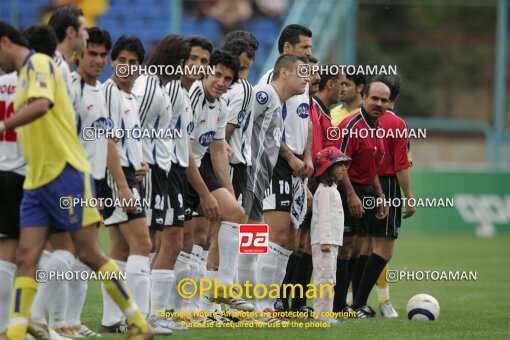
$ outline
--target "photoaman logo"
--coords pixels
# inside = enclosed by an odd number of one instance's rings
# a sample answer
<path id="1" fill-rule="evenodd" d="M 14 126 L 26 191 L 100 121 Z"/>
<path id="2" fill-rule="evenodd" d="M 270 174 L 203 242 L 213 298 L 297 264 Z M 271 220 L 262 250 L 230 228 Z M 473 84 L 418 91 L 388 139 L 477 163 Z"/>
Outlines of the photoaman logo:
<path id="1" fill-rule="evenodd" d="M 268 246 L 269 240 L 268 236 L 269 226 L 266 224 L 241 224 L 239 227 L 239 250 L 240 254 L 264 254 L 268 252 Z"/>

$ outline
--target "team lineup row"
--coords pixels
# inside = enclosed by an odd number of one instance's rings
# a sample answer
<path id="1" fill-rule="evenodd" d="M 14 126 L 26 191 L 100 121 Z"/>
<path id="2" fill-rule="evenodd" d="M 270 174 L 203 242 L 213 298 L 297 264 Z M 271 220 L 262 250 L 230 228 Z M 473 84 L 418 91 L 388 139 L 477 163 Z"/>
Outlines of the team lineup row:
<path id="1" fill-rule="evenodd" d="M 114 74 L 103 85 L 97 80 L 106 67 L 109 53 L 113 71 L 120 65 L 142 65 L 146 52 L 136 36 L 122 36 L 113 44 L 107 31 L 97 27 L 86 28 L 81 11 L 67 5 L 54 13 L 48 26 L 36 25 L 21 33 L 4 22 L 0 27 L 0 67 L 9 74 L 0 77 L 0 85 L 17 90 L 1 92 L 0 100 L 7 109 L 0 126 L 0 183 L 2 190 L 0 233 L 0 272 L 11 285 L 2 296 L 15 296 L 11 315 L 0 315 L 0 333 L 7 328 L 7 338 L 22 339 L 27 331 L 38 339 L 52 337 L 97 336 L 79 321 L 87 290 L 87 281 L 50 281 L 37 285 L 34 279 L 37 267 L 52 271 L 91 270 L 106 273 L 126 272 L 126 282 L 105 279 L 103 286 L 103 314 L 100 332 L 119 332 L 127 322 L 129 338 L 150 338 L 153 334 L 171 334 L 174 329 L 186 329 L 177 319 L 160 318 L 161 310 L 213 312 L 201 322 L 210 323 L 233 322 L 221 316 L 221 302 L 236 310 L 266 312 L 289 309 L 286 299 L 275 301 L 268 296 L 255 301 L 230 295 L 185 299 L 177 292 L 177 284 L 184 278 L 215 280 L 226 286 L 249 281 L 268 286 L 294 280 L 309 283 L 313 258 L 314 284 L 326 283 L 335 285 L 335 297 L 314 300 L 315 312 L 348 311 L 361 318 L 375 315 L 366 302 L 371 289 L 391 257 L 393 244 L 399 232 L 401 210 L 380 206 L 364 210 L 360 200 L 368 196 L 400 197 L 400 184 L 407 198 L 412 197 L 409 181 L 410 151 L 406 137 L 385 140 L 344 136 L 341 140 L 328 140 L 326 129 L 338 126 L 345 129 L 406 129 L 405 123 L 389 110 L 399 93 L 398 77 L 381 77 L 366 86 L 364 76 L 314 73 L 307 77 L 298 73 L 299 64 L 317 65 L 317 60 L 311 56 L 312 32 L 302 25 L 288 25 L 281 33 L 278 45 L 280 57 L 255 87 L 246 80 L 260 42 L 251 33 L 239 30 L 227 34 L 223 48 L 215 51 L 207 37 L 168 35 L 157 44 L 144 65 L 158 65 L 159 75 Z M 58 205 L 62 197 L 90 199 L 96 197 L 134 203 L 145 197 L 150 203 L 149 208 L 133 204 L 103 207 L 101 214 L 110 236 L 110 259 L 98 249 L 96 226 L 101 219 L 96 207 L 76 205 L 64 210 Z M 269 252 L 261 255 L 239 255 L 239 224 L 263 222 L 269 224 Z M 93 139 L 83 131 L 112 129 L 153 131 L 140 139 L 124 134 L 109 139 L 106 132 Z M 215 72 L 211 74 L 193 73 L 165 74 L 166 66 L 195 70 L 209 65 Z M 382 297 L 387 316 L 393 313 L 386 286 Z M 308 266 L 291 255 L 294 251 L 308 254 Z M 180 133 L 162 138 L 149 138 L 169 129 Z M 292 309 L 306 309 L 306 301 L 293 301 Z M 271 316 L 257 321 L 268 323 L 286 322 Z M 352 281 L 352 308 L 347 303 L 348 285 Z M 415 209 L 408 206 L 404 218 L 412 215 Z M 76 71 L 70 71 L 76 56 Z M 342 98 L 344 103 L 330 111 Z"/>

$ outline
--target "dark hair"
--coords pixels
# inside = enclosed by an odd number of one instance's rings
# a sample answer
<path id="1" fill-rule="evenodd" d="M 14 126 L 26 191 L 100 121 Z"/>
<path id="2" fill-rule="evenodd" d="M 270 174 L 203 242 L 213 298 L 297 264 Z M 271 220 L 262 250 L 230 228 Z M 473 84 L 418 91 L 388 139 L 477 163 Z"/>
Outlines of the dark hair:
<path id="1" fill-rule="evenodd" d="M 53 58 L 56 48 L 58 44 L 58 40 L 56 35 L 52 27 L 47 25 L 32 25 L 25 29 L 22 34 L 27 40 L 31 49 L 33 49 L 37 52 L 45 54 Z"/>
<path id="2" fill-rule="evenodd" d="M 59 43 L 63 41 L 66 36 L 66 32 L 67 28 L 71 26 L 78 32 L 80 26 L 79 19 L 80 16 L 83 16 L 83 13 L 81 9 L 69 5 L 65 5 L 56 9 L 53 13 L 50 19 L 48 24 L 54 29 L 58 39 Z"/>
<path id="3" fill-rule="evenodd" d="M 311 55 L 308 59 L 308 62 L 311 63 L 317 64 L 318 63 L 318 59 L 316 57 L 312 56 Z"/>
<path id="4" fill-rule="evenodd" d="M 209 66 L 223 65 L 224 67 L 229 68 L 233 71 L 234 75 L 233 76 L 232 84 L 236 83 L 239 78 L 239 70 L 240 66 L 239 63 L 239 59 L 227 51 L 221 50 L 216 50 L 211 56 L 210 63 L 209 61 Z"/>
<path id="5" fill-rule="evenodd" d="M 252 47 L 254 51 L 258 51 L 257 50 L 259 46 L 259 42 L 257 38 L 251 33 L 247 31 L 241 30 L 236 30 L 228 33 L 225 37 L 225 45 L 230 41 L 239 39 L 247 41 L 250 46 Z"/>
<path id="6" fill-rule="evenodd" d="M 89 44 L 104 45 L 106 49 L 106 50 L 110 50 L 112 46 L 112 41 L 110 35 L 108 31 L 100 28 L 98 27 L 92 27 L 86 29 L 88 33 L 87 45 Z"/>
<path id="7" fill-rule="evenodd" d="M 185 60 L 189 57 L 190 49 L 189 45 L 184 38 L 178 35 L 172 34 L 162 39 L 156 46 L 153 50 L 146 63 L 148 65 L 161 65 L 165 66 L 170 65 L 176 67 L 181 64 L 181 60 Z"/>
<path id="8" fill-rule="evenodd" d="M 336 185 L 337 181 L 333 172 L 334 172 L 334 168 L 340 165 L 345 164 L 345 162 L 337 162 L 329 166 L 329 167 L 324 173 L 317 177 L 317 182 L 329 186 Z"/>
<path id="9" fill-rule="evenodd" d="M 277 80 L 279 77 L 281 69 L 285 69 L 289 70 L 294 66 L 296 62 L 301 61 L 304 63 L 308 62 L 304 59 L 304 58 L 293 55 L 288 54 L 284 54 L 279 56 L 275 64 L 273 71 L 273 75 L 272 80 Z"/>
<path id="10" fill-rule="evenodd" d="M 365 86 L 366 86 L 367 82 L 365 75 L 361 74 L 353 73 L 355 74 L 345 74 L 346 78 L 354 82 L 356 87 L 362 84 Z"/>
<path id="11" fill-rule="evenodd" d="M 143 62 L 145 54 L 145 50 L 141 41 L 138 37 L 134 36 L 126 35 L 122 35 L 115 43 L 111 52 L 111 59 L 116 60 L 122 50 L 125 50 L 136 54 L 138 58 L 138 62 L 141 64 Z"/>
<path id="12" fill-rule="evenodd" d="M 255 55 L 255 51 L 252 47 L 247 41 L 240 39 L 234 39 L 225 43 L 225 44 L 222 48 L 222 49 L 231 53 L 235 56 L 239 57 L 245 51 L 248 57 L 248 58 L 252 59 Z"/>
<path id="13" fill-rule="evenodd" d="M 198 46 L 208 51 L 212 54 L 213 52 L 213 45 L 211 41 L 205 37 L 204 36 L 196 35 L 193 35 L 185 37 L 185 39 L 189 44 L 190 48 L 195 47 L 193 46 Z"/>
<path id="14" fill-rule="evenodd" d="M 284 45 L 285 42 L 289 42 L 293 46 L 299 42 L 300 36 L 305 36 L 311 38 L 312 36 L 312 31 L 306 27 L 298 24 L 292 24 L 287 26 L 286 26 L 280 35 L 278 43 L 278 50 L 280 54 L 282 54 Z"/>
<path id="15" fill-rule="evenodd" d="M 334 80 L 332 81 L 338 80 L 341 74 L 339 73 L 330 72 L 330 70 L 332 70 L 334 66 L 333 64 L 327 64 L 320 68 L 321 70 L 320 74 L 321 78 L 320 82 L 319 83 L 319 91 L 323 91 L 326 87 L 327 83 L 330 80 Z"/>
<path id="16" fill-rule="evenodd" d="M 393 75 L 389 74 L 391 75 L 379 75 L 375 77 L 372 81 L 375 82 L 381 82 L 388 86 L 390 90 L 390 95 L 389 100 L 391 101 L 395 101 L 395 100 L 398 96 L 400 92 L 400 87 L 401 85 L 400 78 L 397 74 Z"/>
<path id="17" fill-rule="evenodd" d="M 0 38 L 4 36 L 8 37 L 11 41 L 17 45 L 24 46 L 24 47 L 29 48 L 29 44 L 27 41 L 17 29 L 10 25 L 2 21 L 0 21 Z"/>

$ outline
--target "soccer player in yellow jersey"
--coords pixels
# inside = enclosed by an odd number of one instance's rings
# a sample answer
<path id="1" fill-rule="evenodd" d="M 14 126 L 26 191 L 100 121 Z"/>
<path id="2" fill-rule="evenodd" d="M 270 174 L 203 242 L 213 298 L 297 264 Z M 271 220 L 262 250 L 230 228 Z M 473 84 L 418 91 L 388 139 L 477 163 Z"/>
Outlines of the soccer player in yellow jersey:
<path id="1" fill-rule="evenodd" d="M 362 102 L 362 92 L 366 85 L 366 79 L 364 75 L 347 75 L 343 74 L 340 75 L 341 89 L 340 99 L 342 103 L 331 110 L 331 123 L 333 127 L 338 126 L 342 121 L 344 119 L 351 114 L 359 111 L 359 108 Z"/>
<path id="2" fill-rule="evenodd" d="M 18 128 L 22 149 L 26 159 L 27 167 L 21 211 L 20 232 L 20 239 L 16 255 L 17 273 L 14 284 L 10 324 L 7 333 L 9 339 L 24 340 L 29 323 L 30 306 L 37 290 L 37 283 L 35 279 L 37 263 L 47 238 L 49 226 L 71 232 L 77 255 L 80 260 L 108 279 L 104 280 L 105 288 L 126 316 L 129 324 L 128 339 L 151 339 L 152 335 L 150 328 L 134 302 L 126 285 L 122 280 L 118 280 L 120 272 L 116 264 L 103 254 L 97 241 L 97 231 L 95 227 L 100 220 L 99 211 L 89 206 L 72 204 L 77 200 L 86 200 L 92 198 L 94 189 L 91 177 L 91 169 L 82 146 L 77 137 L 74 117 L 71 104 L 63 78 L 52 59 L 48 56 L 30 51 L 26 41 L 16 29 L 4 22 L 0 22 L 0 67 L 6 72 L 18 71 L 18 77 L 15 101 L 15 114 L 0 123 L 0 132 Z"/>

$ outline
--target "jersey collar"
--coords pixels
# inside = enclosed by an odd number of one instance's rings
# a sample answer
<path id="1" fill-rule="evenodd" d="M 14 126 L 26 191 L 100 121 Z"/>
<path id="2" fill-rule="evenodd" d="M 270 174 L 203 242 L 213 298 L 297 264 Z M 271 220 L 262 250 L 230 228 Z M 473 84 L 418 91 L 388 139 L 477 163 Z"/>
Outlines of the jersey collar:
<path id="1" fill-rule="evenodd" d="M 360 111 L 365 122 L 368 127 L 372 129 L 376 129 L 378 127 L 377 120 L 375 122 L 371 119 L 362 104 L 360 107 Z"/>
<path id="2" fill-rule="evenodd" d="M 22 67 L 24 67 L 28 62 L 31 56 L 32 56 L 37 52 L 34 50 L 30 50 L 29 53 L 24 60 L 21 66 Z"/>

